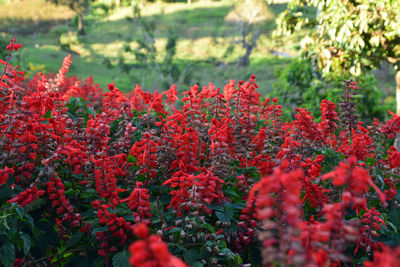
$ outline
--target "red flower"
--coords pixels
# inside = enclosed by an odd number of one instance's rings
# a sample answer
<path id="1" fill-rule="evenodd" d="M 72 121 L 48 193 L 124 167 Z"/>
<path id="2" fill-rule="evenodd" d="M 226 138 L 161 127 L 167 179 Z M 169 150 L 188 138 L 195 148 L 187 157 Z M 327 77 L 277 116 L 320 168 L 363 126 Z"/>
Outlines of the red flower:
<path id="1" fill-rule="evenodd" d="M 167 100 L 166 102 L 171 105 L 174 105 L 175 103 L 178 99 L 178 94 L 176 90 L 176 86 L 174 83 L 168 91 L 166 91 Z"/>
<path id="2" fill-rule="evenodd" d="M 349 201 L 354 203 L 357 209 L 360 207 L 366 210 L 366 203 L 365 198 L 361 195 L 368 191 L 371 185 L 375 189 L 382 203 L 385 203 L 386 199 L 385 195 L 381 191 L 373 182 L 366 169 L 356 166 L 357 160 L 355 156 L 351 156 L 347 161 L 347 163 L 344 162 L 340 162 L 338 167 L 336 167 L 334 171 L 328 173 L 322 176 L 322 180 L 332 179 L 333 185 L 338 186 L 346 185 L 346 189 L 350 194 L 348 200 L 343 199 L 343 201 Z"/>
<path id="3" fill-rule="evenodd" d="M 400 151 L 399 153 L 393 145 L 392 147 L 391 145 L 390 150 L 387 151 L 388 155 L 388 159 L 387 159 L 389 167 L 392 169 L 396 168 L 400 166 Z"/>
<path id="4" fill-rule="evenodd" d="M 264 248 L 272 254 L 276 255 L 281 251 L 289 252 L 293 253 L 292 257 L 287 258 L 289 262 L 293 256 L 300 256 L 299 245 L 298 243 L 300 238 L 299 231 L 302 225 L 301 214 L 300 208 L 301 204 L 300 196 L 301 190 L 301 186 L 300 182 L 304 175 L 303 171 L 299 169 L 290 172 L 286 172 L 290 166 L 288 161 L 284 160 L 274 171 L 272 175 L 264 177 L 251 189 L 247 202 L 248 208 L 255 203 L 257 217 L 262 223 L 267 233 L 263 237 L 262 243 Z M 264 259 L 264 263 L 268 264 L 276 260 L 272 255 L 268 259 Z M 281 239 L 285 239 L 285 245 L 284 242 L 277 242 Z"/>
<path id="5" fill-rule="evenodd" d="M 36 186 L 31 187 L 33 188 L 27 188 L 24 192 L 23 190 L 20 194 L 13 198 L 7 201 L 7 203 L 10 203 L 17 202 L 20 206 L 25 207 L 25 206 L 30 204 L 44 194 L 46 192 L 43 190 L 38 190 Z"/>
<path id="6" fill-rule="evenodd" d="M 364 264 L 365 267 L 392 267 L 399 266 L 400 260 L 400 247 L 395 248 L 397 249 L 392 249 L 386 245 L 382 245 L 382 247 L 381 251 L 375 251 L 374 254 L 374 259 L 371 263 L 371 261 L 366 261 Z"/>
<path id="7" fill-rule="evenodd" d="M 128 201 L 128 206 L 133 212 L 133 216 L 135 220 L 135 222 L 145 222 L 149 220 L 144 218 L 148 217 L 152 217 L 151 210 L 151 208 L 149 200 L 150 197 L 146 188 L 142 188 L 143 184 L 143 183 L 139 182 L 136 182 L 136 185 L 134 189 L 130 195 L 127 199 L 122 200 L 122 202 Z"/>
<path id="8" fill-rule="evenodd" d="M 133 231 L 135 232 L 133 233 L 139 237 L 139 238 L 143 239 L 148 237 L 149 233 L 149 231 L 145 223 L 141 223 L 137 225 L 136 225 Z"/>
<path id="9" fill-rule="evenodd" d="M 173 255 L 169 252 L 167 244 L 161 240 L 161 239 L 158 235 L 154 235 L 148 236 L 149 232 L 146 225 L 142 223 L 135 227 L 134 232 L 138 237 L 142 239 L 135 242 L 130 245 L 129 249 L 131 254 L 130 261 L 131 265 L 135 267 L 189 267 L 185 263 Z"/>
<path id="10" fill-rule="evenodd" d="M 13 50 L 17 51 L 18 49 L 22 48 L 22 43 L 17 44 L 13 42 L 17 41 L 16 40 L 16 38 L 12 39 L 14 40 L 11 40 L 9 44 L 6 48 L 6 50 L 10 51 L 11 52 Z"/>
<path id="11" fill-rule="evenodd" d="M 0 185 L 3 184 L 5 184 L 9 176 L 9 174 L 13 174 L 14 172 L 14 167 L 10 168 L 9 169 L 6 165 L 4 168 L 5 169 L 0 169 Z"/>

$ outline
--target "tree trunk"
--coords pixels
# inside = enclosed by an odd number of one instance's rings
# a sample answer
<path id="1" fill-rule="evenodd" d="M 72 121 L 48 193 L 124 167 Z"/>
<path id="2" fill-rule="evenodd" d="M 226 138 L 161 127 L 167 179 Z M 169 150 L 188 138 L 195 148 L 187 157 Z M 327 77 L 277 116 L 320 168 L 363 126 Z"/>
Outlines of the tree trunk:
<path id="1" fill-rule="evenodd" d="M 254 45 L 245 44 L 247 45 L 245 46 L 246 52 L 244 56 L 239 59 L 238 64 L 238 68 L 243 67 L 247 67 L 249 65 L 250 61 L 250 56 L 253 50 L 254 46 Z"/>
<path id="2" fill-rule="evenodd" d="M 238 59 L 237 68 L 246 67 L 250 64 L 250 56 L 253 50 L 257 45 L 257 41 L 261 33 L 262 32 L 258 29 L 254 29 L 253 24 L 249 24 L 247 28 L 246 25 L 242 24 L 241 27 L 242 43 L 243 47 L 246 51 L 244 56 Z M 251 41 L 246 40 L 246 36 L 252 33 L 252 36 Z"/>
<path id="3" fill-rule="evenodd" d="M 78 31 L 79 35 L 85 35 L 84 22 L 84 20 L 83 13 L 78 13 Z"/>
<path id="4" fill-rule="evenodd" d="M 396 113 L 399 117 L 400 115 L 400 69 L 397 69 L 396 72 L 396 109 Z M 395 139 L 394 146 L 395 146 L 397 151 L 400 151 L 400 135 L 398 132 Z"/>

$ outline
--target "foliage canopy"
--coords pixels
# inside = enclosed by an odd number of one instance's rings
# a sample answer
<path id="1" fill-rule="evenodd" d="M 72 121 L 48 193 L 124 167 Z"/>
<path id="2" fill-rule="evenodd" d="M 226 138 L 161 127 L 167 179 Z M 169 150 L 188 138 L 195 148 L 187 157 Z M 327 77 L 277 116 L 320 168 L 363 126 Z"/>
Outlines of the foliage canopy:
<path id="1" fill-rule="evenodd" d="M 372 69 L 380 65 L 383 59 L 393 64 L 399 64 L 400 50 L 400 8 L 400 1 L 392 0 L 379 0 L 375 1 L 363 0 L 293 0 L 288 4 L 288 9 L 283 12 L 278 19 L 278 25 L 277 34 L 289 34 L 302 27 L 315 27 L 315 31 L 304 39 L 302 43 L 304 53 L 309 56 L 316 56 L 320 68 L 325 72 L 339 68 L 358 76 L 364 71 Z M 314 7 L 317 13 L 315 17 L 306 16 L 305 10 Z"/>

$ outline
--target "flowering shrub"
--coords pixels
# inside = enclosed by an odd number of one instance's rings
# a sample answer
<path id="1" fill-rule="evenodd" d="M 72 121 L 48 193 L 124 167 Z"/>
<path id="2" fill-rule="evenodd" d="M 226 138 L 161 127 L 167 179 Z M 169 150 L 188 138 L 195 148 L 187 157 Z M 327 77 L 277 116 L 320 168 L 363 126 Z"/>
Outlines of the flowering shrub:
<path id="1" fill-rule="evenodd" d="M 179 99 L 175 86 L 162 93 L 148 93 L 138 86 L 126 96 L 111 83 L 106 94 L 90 79 L 84 80 L 66 76 L 72 59 L 67 56 L 58 74 L 46 76 L 38 72 L 31 80 L 24 79 L 24 73 L 4 60 L 0 83 L 0 195 L 1 202 L 0 223 L 0 260 L 4 266 L 87 266 L 210 266 L 347 266 L 354 265 L 377 266 L 394 266 L 399 258 L 400 233 L 399 185 L 400 171 L 399 152 L 390 144 L 396 133 L 400 132 L 400 118 L 391 112 L 392 119 L 366 126 L 358 119 L 352 97 L 357 91 L 357 84 L 346 81 L 344 94 L 338 110 L 335 104 L 326 99 L 321 102 L 321 118 L 315 119 L 307 109 L 297 109 L 293 120 L 284 123 L 278 99 L 260 99 L 254 75 L 246 82 L 231 81 L 222 90 L 210 84 L 201 88 L 193 86 Z M 14 39 L 7 48 L 10 54 L 21 47 Z"/>

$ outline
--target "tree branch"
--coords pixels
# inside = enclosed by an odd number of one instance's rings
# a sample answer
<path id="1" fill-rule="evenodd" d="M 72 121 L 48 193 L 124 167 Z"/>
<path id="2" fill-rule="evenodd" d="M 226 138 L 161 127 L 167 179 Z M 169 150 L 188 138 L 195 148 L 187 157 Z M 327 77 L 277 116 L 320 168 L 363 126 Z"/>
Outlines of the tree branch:
<path id="1" fill-rule="evenodd" d="M 29 261 L 27 261 L 27 263 L 28 265 L 33 264 L 38 262 L 43 261 L 49 258 L 51 258 L 62 255 L 73 252 L 75 252 L 87 250 L 92 250 L 97 248 L 91 247 L 93 248 L 77 248 L 73 249 L 58 253 L 43 257 L 35 260 Z"/>

